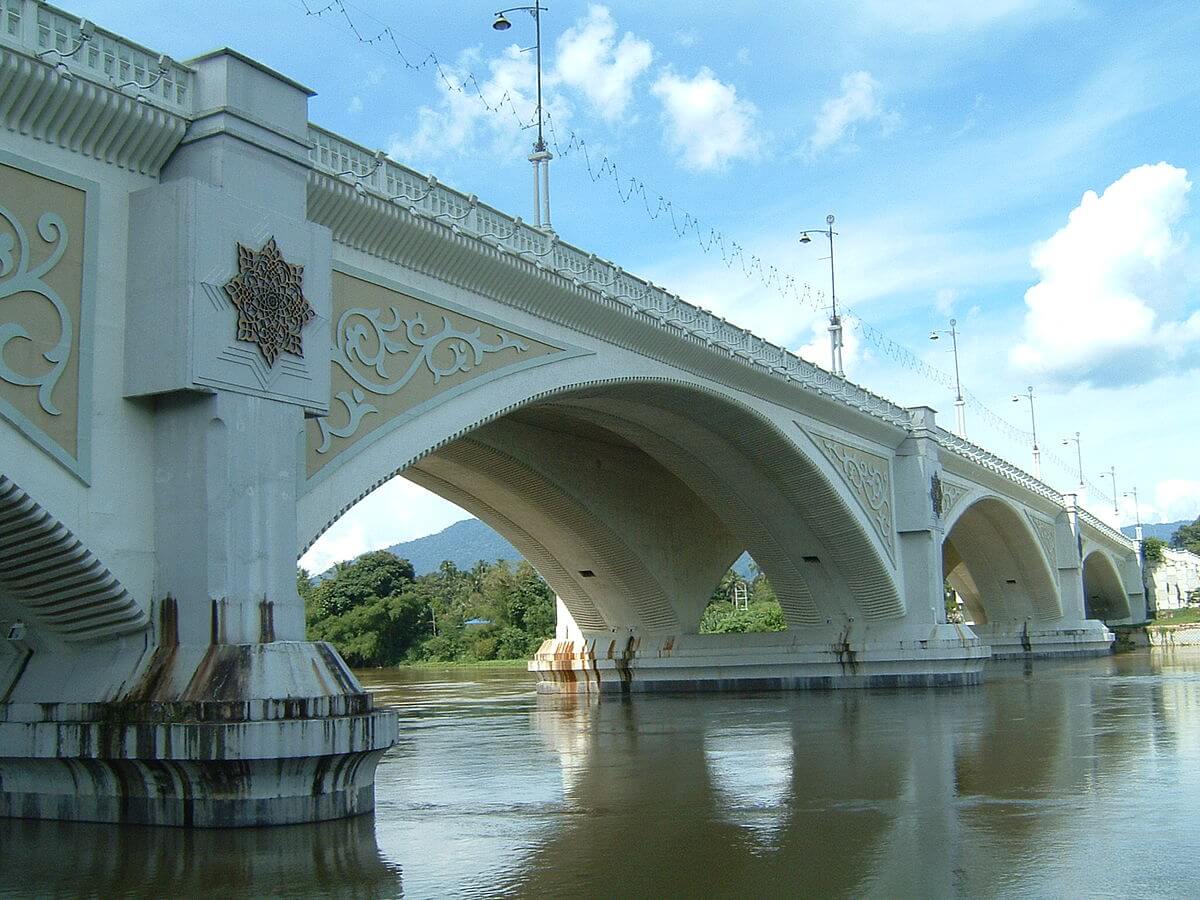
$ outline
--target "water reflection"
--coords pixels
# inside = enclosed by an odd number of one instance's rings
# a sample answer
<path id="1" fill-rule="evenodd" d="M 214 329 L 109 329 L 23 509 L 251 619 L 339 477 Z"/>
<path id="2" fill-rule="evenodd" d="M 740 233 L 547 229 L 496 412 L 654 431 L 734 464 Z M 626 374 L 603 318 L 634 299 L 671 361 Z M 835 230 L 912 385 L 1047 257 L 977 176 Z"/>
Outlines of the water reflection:
<path id="1" fill-rule="evenodd" d="M 981 687 L 928 691 L 847 691 L 589 699 L 536 697 L 523 671 L 362 672 L 377 701 L 399 709 L 402 740 L 378 768 L 376 816 L 340 823 L 252 832 L 194 832 L 0 821 L 0 891 L 104 895 L 193 894 L 408 896 L 853 896 L 880 897 L 1178 895 L 1194 892 L 1195 809 L 1200 802 L 1200 651 L 991 666 Z"/>
<path id="2" fill-rule="evenodd" d="M 272 896 L 400 897 L 403 893 L 401 868 L 382 858 L 375 838 L 375 819 L 369 815 L 334 822 L 263 829 L 194 830 L 170 828 L 134 827 L 0 819 L 0 894 L 16 896 L 186 897 Z"/>

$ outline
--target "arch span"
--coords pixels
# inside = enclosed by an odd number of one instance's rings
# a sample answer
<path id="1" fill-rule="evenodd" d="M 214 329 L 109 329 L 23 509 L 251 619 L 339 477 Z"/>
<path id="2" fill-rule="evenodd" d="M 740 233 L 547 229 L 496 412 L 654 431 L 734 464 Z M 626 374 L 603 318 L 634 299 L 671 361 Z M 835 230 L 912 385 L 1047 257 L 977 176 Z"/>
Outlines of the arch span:
<path id="1" fill-rule="evenodd" d="M 957 516 L 946 535 L 943 546 L 943 573 L 950 585 L 962 598 L 975 624 L 1003 628 L 1020 627 L 1024 622 L 1053 620 L 1063 617 L 1061 599 L 1043 550 L 1025 517 L 1007 501 L 997 496 L 984 496 L 974 501 Z"/>
<path id="2" fill-rule="evenodd" d="M 1130 618 L 1131 614 L 1129 599 L 1117 566 L 1104 550 L 1095 549 L 1086 555 L 1083 565 L 1084 600 L 1087 617 L 1107 621 L 1117 621 Z"/>
<path id="3" fill-rule="evenodd" d="M 790 626 L 840 625 L 854 619 L 884 620 L 902 617 L 904 610 L 893 569 L 853 498 L 816 452 L 806 451 L 799 427 L 789 433 L 771 418 L 722 393 L 685 382 L 626 378 L 578 384 L 537 395 L 454 431 L 444 440 L 425 430 L 425 447 L 399 462 L 383 479 L 400 474 L 470 511 L 505 535 L 541 571 L 585 632 L 631 629 L 643 634 L 692 633 L 720 576 L 744 549 L 749 551 L 773 583 Z M 398 457 L 411 442 L 410 434 L 396 442 Z M 422 433 L 420 420 L 405 429 Z"/>

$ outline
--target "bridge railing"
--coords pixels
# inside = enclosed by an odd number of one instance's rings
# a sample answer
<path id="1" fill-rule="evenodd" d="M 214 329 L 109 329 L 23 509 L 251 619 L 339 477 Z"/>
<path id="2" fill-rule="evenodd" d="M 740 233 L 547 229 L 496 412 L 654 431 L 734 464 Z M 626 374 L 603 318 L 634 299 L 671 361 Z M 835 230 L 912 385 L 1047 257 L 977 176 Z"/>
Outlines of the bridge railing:
<path id="1" fill-rule="evenodd" d="M 999 456 L 955 434 L 939 427 L 937 431 L 937 441 L 943 448 L 969 460 L 982 467 L 998 474 L 1026 489 L 1053 502 L 1059 506 L 1066 506 L 1064 496 L 1052 487 Z M 1114 542 L 1132 549 L 1135 543 L 1122 533 L 1081 507 L 1076 507 L 1081 520 Z"/>
<path id="2" fill-rule="evenodd" d="M 1081 520 L 1091 527 L 1115 542 L 1132 550 L 1136 545 L 1135 541 L 1080 507 L 1078 511 Z"/>
<path id="3" fill-rule="evenodd" d="M 970 441 L 940 427 L 937 430 L 937 441 L 944 448 L 988 470 L 999 474 L 1029 491 L 1052 501 L 1059 506 L 1065 505 L 1062 493 L 1008 461 Z"/>
<path id="4" fill-rule="evenodd" d="M 159 78 L 159 53 L 93 25 L 89 27 L 90 39 L 81 42 L 81 18 L 38 0 L 0 0 L 0 47 L 6 46 L 38 58 L 48 65 L 57 66 L 73 77 L 80 77 L 123 92 L 142 101 L 178 114 L 186 115 L 192 111 L 194 74 L 191 68 L 169 59 Z"/>
<path id="5" fill-rule="evenodd" d="M 316 169 L 376 198 L 394 203 L 414 216 L 437 220 L 506 253 L 511 253 L 616 303 L 689 340 L 725 351 L 729 356 L 835 399 L 899 427 L 908 427 L 912 420 L 907 409 L 831 373 L 766 340 L 625 271 L 617 265 L 560 240 L 555 234 L 529 225 L 479 201 L 475 195 L 467 195 L 438 183 L 436 179 L 388 159 L 377 159 L 375 152 L 322 128 L 310 124 L 311 159 Z"/>

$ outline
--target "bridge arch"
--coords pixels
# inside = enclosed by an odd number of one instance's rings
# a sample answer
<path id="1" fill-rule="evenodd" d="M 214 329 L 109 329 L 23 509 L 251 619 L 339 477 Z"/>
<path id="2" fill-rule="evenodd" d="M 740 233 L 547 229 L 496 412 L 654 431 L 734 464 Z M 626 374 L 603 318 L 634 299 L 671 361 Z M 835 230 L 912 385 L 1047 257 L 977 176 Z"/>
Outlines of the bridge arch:
<path id="1" fill-rule="evenodd" d="M 629 625 L 646 634 L 693 632 L 716 583 L 741 552 L 747 549 L 772 581 L 790 628 L 898 618 L 905 614 L 892 563 L 850 492 L 795 421 L 781 422 L 731 396 L 702 384 L 659 377 L 635 376 L 584 381 L 547 388 L 480 415 L 477 399 L 453 398 L 437 409 L 439 424 L 410 422 L 337 467 L 301 499 L 301 522 L 306 546 L 364 496 L 399 474 L 473 513 L 509 539 L 543 574 L 585 632 L 619 630 Z"/>
<path id="2" fill-rule="evenodd" d="M 1085 556 L 1083 566 L 1084 598 L 1086 618 L 1107 621 L 1119 621 L 1131 617 L 1129 598 L 1117 565 L 1107 553 L 1100 549 L 1094 549 Z"/>
<path id="3" fill-rule="evenodd" d="M 1063 617 L 1061 599 L 1044 548 L 1024 515 L 1006 499 L 988 493 L 963 507 L 947 525 L 943 546 L 943 575 L 963 600 L 975 624 L 1003 627 L 1032 620 L 1053 620 Z"/>

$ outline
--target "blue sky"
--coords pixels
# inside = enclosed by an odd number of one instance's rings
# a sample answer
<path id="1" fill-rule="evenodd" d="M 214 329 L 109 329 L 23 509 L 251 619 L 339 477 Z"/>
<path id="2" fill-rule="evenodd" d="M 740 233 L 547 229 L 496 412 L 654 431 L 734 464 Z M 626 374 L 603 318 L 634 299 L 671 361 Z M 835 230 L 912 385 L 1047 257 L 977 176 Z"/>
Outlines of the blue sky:
<path id="1" fill-rule="evenodd" d="M 947 342 L 930 343 L 928 332 L 958 318 L 964 388 L 1016 428 L 1028 430 L 1028 406 L 1011 403 L 1011 394 L 1035 386 L 1040 444 L 1059 458 L 1044 461 L 1044 479 L 1066 491 L 1076 482 L 1074 447 L 1059 440 L 1080 431 L 1086 479 L 1111 496 L 1101 471 L 1115 465 L 1121 493 L 1137 485 L 1143 520 L 1194 518 L 1200 511 L 1200 402 L 1200 187 L 1200 4 L 1013 0 L 709 4 L 552 2 L 542 17 L 546 103 L 560 144 L 581 136 L 595 165 L 603 157 L 681 209 L 822 293 L 829 286 L 822 242 L 799 246 L 796 233 L 837 215 L 838 302 L 930 365 L 951 371 Z M 408 70 L 386 37 L 372 46 L 356 40 L 345 15 L 366 38 L 390 30 L 413 64 L 434 53 L 455 81 L 472 75 L 492 103 L 507 94 L 520 117 L 532 116 L 532 19 L 517 12 L 505 34 L 490 29 L 495 4 L 464 0 L 417 3 L 266 0 L 257 3 L 83 0 L 68 7 L 100 24 L 180 59 L 229 44 L 314 88 L 311 119 L 513 213 L 531 218 L 529 142 L 510 108 L 491 113 L 469 92 L 447 91 L 432 66 Z M 766 287 L 646 214 L 638 199 L 625 203 L 611 177 L 593 181 L 577 148 L 552 162 L 554 226 L 562 237 L 826 365 L 823 313 Z M 463 515 L 408 486 L 387 486 L 330 531 L 309 565 L 419 534 Z M 932 404 L 953 428 L 952 392 L 887 356 L 859 330 L 848 335 L 847 376 L 904 404 Z M 1028 440 L 971 406 L 967 412 L 969 437 L 1030 468 Z M 399 499 L 424 513 L 399 522 L 393 512 Z M 1112 506 L 1094 490 L 1089 506 L 1099 513 Z M 1133 522 L 1132 499 L 1122 498 L 1121 521 Z"/>

